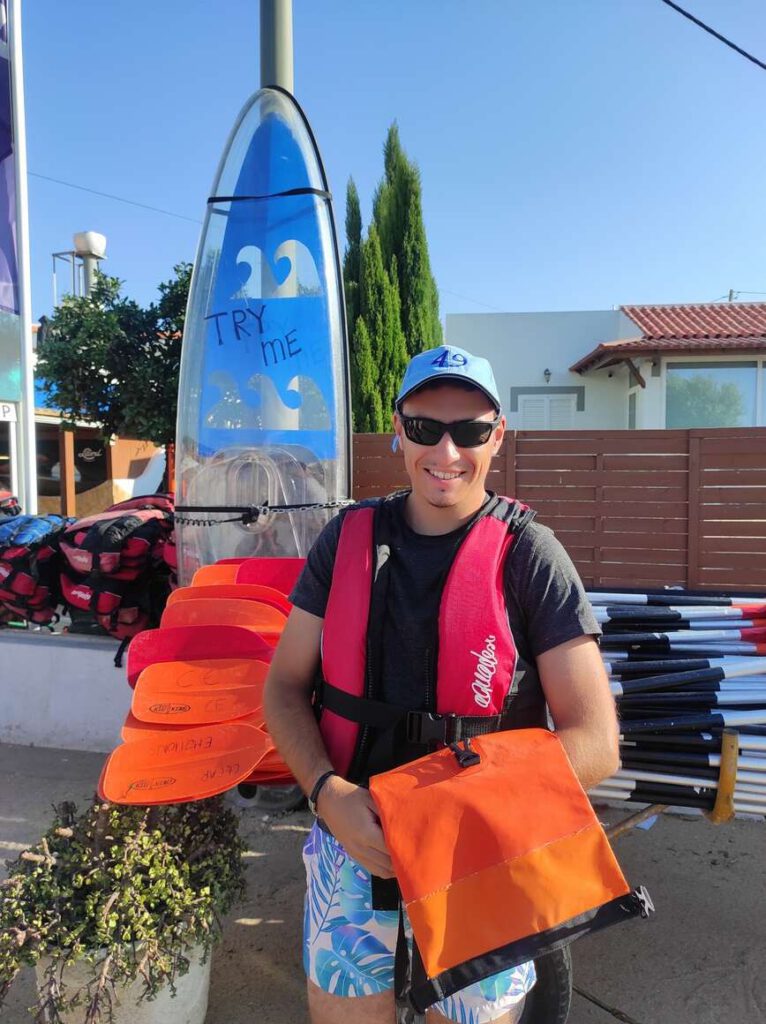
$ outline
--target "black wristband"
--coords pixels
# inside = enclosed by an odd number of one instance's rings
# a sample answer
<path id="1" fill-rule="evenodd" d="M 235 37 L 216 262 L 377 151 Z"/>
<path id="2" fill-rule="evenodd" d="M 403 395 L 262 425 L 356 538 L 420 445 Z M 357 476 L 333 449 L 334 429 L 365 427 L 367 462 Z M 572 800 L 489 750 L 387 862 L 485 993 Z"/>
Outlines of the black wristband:
<path id="1" fill-rule="evenodd" d="M 322 789 L 329 778 L 339 774 L 333 770 L 329 770 L 322 774 L 316 782 L 308 799 L 309 808 L 315 816 L 317 815 L 316 804 L 319 796 Z"/>

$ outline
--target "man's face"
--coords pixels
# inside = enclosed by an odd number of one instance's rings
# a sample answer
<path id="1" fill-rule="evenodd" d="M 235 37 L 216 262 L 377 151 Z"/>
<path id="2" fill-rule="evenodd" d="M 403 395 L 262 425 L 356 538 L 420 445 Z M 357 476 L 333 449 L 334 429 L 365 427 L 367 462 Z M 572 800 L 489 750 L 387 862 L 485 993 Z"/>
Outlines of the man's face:
<path id="1" fill-rule="evenodd" d="M 407 439 L 398 413 L 394 413 L 394 428 L 399 440 L 414 495 L 434 507 L 444 508 L 465 505 L 481 504 L 485 490 L 485 482 L 492 458 L 502 444 L 505 427 L 504 416 L 485 444 L 474 448 L 457 448 L 449 433 L 445 433 L 435 446 L 420 445 Z M 478 389 L 467 390 L 448 384 L 414 393 L 405 400 L 402 409 L 403 415 L 425 417 L 445 422 L 480 419 L 491 423 L 496 417 L 495 409 L 489 399 Z"/>

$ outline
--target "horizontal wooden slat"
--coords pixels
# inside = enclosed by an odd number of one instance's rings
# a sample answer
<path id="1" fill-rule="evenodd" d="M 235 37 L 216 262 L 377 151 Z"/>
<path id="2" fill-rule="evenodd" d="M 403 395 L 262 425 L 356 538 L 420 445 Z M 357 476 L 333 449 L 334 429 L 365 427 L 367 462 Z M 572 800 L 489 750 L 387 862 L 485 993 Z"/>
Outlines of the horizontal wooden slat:
<path id="1" fill-rule="evenodd" d="M 766 552 L 753 551 L 749 553 L 736 553 L 719 551 L 706 553 L 701 560 L 701 567 L 705 569 L 726 568 L 741 570 L 766 570 Z"/>
<path id="2" fill-rule="evenodd" d="M 528 454 L 524 452 L 516 451 L 516 462 L 517 472 L 528 468 L 543 471 L 550 471 L 562 468 L 584 471 L 595 471 L 597 463 L 597 457 L 595 453 L 586 455 L 559 453 L 552 455 L 539 454 L 535 452 Z"/>
<path id="3" fill-rule="evenodd" d="M 719 552 L 737 554 L 748 554 L 755 550 L 760 551 L 766 550 L 766 536 L 755 538 L 743 538 L 739 537 L 729 538 L 702 538 L 700 542 L 700 561 L 704 564 L 708 564 Z"/>
<path id="4" fill-rule="evenodd" d="M 519 497 L 536 508 L 541 507 L 547 502 L 557 503 L 561 501 L 570 504 L 577 502 L 589 503 L 596 509 L 597 496 L 595 487 L 557 488 L 558 487 L 527 486 L 517 481 L 516 492 Z"/>
<path id="5" fill-rule="evenodd" d="M 608 533 L 604 532 L 599 535 L 602 552 L 608 549 L 625 551 L 630 550 L 636 550 L 645 552 L 660 549 L 682 555 L 685 562 L 687 550 L 687 534 L 673 534 L 656 531 L 637 532 L 631 531 L 623 534 L 612 532 Z"/>
<path id="6" fill-rule="evenodd" d="M 685 571 L 679 571 L 678 567 L 670 565 L 643 566 L 627 563 L 619 564 L 615 563 L 603 564 L 598 565 L 599 578 L 605 581 L 600 586 L 607 586 L 612 583 L 624 586 L 637 587 L 650 586 L 654 587 L 675 584 L 685 585 L 686 581 Z M 596 567 L 588 566 L 585 571 L 591 571 Z"/>
<path id="7" fill-rule="evenodd" d="M 763 449 L 759 450 L 754 444 L 745 452 L 736 452 L 722 451 L 715 458 L 708 456 L 701 458 L 700 467 L 703 472 L 715 470 L 719 465 L 728 469 L 735 468 L 752 469 L 756 470 L 764 468 L 764 458 Z"/>
<path id="8" fill-rule="evenodd" d="M 596 528 L 596 517 L 590 516 L 572 516 L 544 515 L 538 512 L 537 521 L 542 521 L 543 517 L 546 525 L 556 532 L 563 531 L 594 532 Z"/>
<path id="9" fill-rule="evenodd" d="M 653 482 L 648 482 L 642 485 L 638 483 L 632 487 L 618 487 L 606 486 L 602 488 L 602 497 L 605 504 L 616 502 L 629 502 L 646 500 L 657 501 L 686 501 L 688 489 L 685 483 L 683 487 L 655 486 Z"/>
<path id="10" fill-rule="evenodd" d="M 766 537 L 766 521 L 747 521 L 741 522 L 715 522 L 711 521 L 700 523 L 699 528 L 699 534 L 702 539 L 713 538 L 718 539 L 722 537 L 750 538 L 754 539 Z"/>
<path id="11" fill-rule="evenodd" d="M 748 569 L 747 574 L 747 583 L 743 582 L 741 573 L 737 571 L 715 568 L 701 568 L 699 575 L 701 582 L 708 585 L 715 585 L 734 590 L 745 588 L 750 589 L 758 588 L 766 590 L 766 569 Z"/>
<path id="12" fill-rule="evenodd" d="M 700 438 L 700 451 L 704 461 L 709 461 L 708 456 L 716 456 L 738 454 L 749 454 L 755 451 L 760 447 L 761 451 L 766 450 L 766 428 L 745 428 L 740 435 L 721 436 L 718 430 Z"/>
<path id="13" fill-rule="evenodd" d="M 662 486 L 683 489 L 687 488 L 687 475 L 678 473 L 664 473 L 657 471 L 645 471 L 634 473 L 620 471 L 572 470 L 562 467 L 541 470 L 517 466 L 516 479 L 519 484 L 538 486 L 558 486 L 569 487 L 582 485 L 591 487 L 602 486 L 649 486 L 658 487 Z"/>
<path id="14" fill-rule="evenodd" d="M 566 438 L 555 438 L 550 435 L 556 432 L 546 432 L 534 438 L 521 432 L 516 436 L 517 453 L 526 455 L 586 454 L 624 454 L 627 446 L 625 438 L 632 437 L 637 439 L 630 447 L 638 454 L 645 455 L 664 453 L 683 456 L 687 451 L 687 441 L 685 437 L 679 438 L 660 433 L 654 433 L 649 437 L 637 438 L 634 432 L 617 433 L 607 436 L 598 436 L 590 435 L 585 432 L 573 431 Z M 584 437 L 576 436 L 583 433 Z"/>
<path id="15" fill-rule="evenodd" d="M 609 472 L 647 470 L 666 472 L 676 471 L 686 473 L 688 469 L 688 456 L 684 454 L 634 454 L 630 452 L 624 452 L 619 454 L 605 454 L 603 460 L 604 469 L 611 471 Z"/>
<path id="16" fill-rule="evenodd" d="M 608 504 L 591 500 L 576 501 L 568 496 L 559 500 L 548 499 L 535 506 L 541 514 L 547 510 L 556 515 L 598 515 L 608 517 L 619 517 L 670 518 L 687 519 L 687 505 L 683 502 L 616 502 Z"/>
<path id="17" fill-rule="evenodd" d="M 713 470 L 712 468 L 704 470 L 700 476 L 700 480 L 702 488 L 725 486 L 761 486 L 766 485 L 766 465 L 757 469 L 732 469 L 726 468 Z"/>
<path id="18" fill-rule="evenodd" d="M 753 503 L 761 505 L 766 516 L 766 486 L 760 487 L 746 487 L 703 487 L 700 491 L 700 502 L 704 511 L 704 506 L 715 503 Z"/>
<path id="19" fill-rule="evenodd" d="M 685 564 L 685 550 L 682 559 L 678 550 L 667 550 L 663 548 L 649 547 L 643 548 L 617 548 L 611 547 L 601 547 L 601 563 L 624 563 L 644 565 L 658 564 L 667 565 L 678 565 Z"/>
<path id="20" fill-rule="evenodd" d="M 612 533 L 642 535 L 657 537 L 661 534 L 668 537 L 686 537 L 688 532 L 687 518 L 641 518 L 608 516 L 604 518 L 602 529 L 605 536 Z"/>
<path id="21" fill-rule="evenodd" d="M 715 521 L 719 520 L 728 521 L 732 520 L 747 521 L 756 521 L 766 519 L 766 511 L 761 504 L 750 504 L 735 502 L 729 502 L 716 505 L 700 506 L 704 514 L 704 521 Z"/>

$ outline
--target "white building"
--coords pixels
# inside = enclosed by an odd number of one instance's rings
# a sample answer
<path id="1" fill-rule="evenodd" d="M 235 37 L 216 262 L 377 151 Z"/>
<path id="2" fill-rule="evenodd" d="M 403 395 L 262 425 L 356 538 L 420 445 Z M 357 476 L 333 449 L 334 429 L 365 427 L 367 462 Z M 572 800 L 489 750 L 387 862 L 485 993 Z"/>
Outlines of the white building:
<path id="1" fill-rule="evenodd" d="M 510 429 L 662 429 L 667 427 L 766 426 L 766 302 L 625 307 L 607 311 L 465 314 L 447 314 L 446 341 L 488 358 L 493 366 Z"/>

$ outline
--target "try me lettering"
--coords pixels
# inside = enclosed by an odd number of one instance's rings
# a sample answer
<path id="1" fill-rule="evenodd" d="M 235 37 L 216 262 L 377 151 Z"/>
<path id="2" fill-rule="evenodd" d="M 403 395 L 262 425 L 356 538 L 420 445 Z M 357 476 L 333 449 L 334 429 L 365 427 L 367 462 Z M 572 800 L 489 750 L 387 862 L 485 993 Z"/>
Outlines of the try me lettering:
<path id="1" fill-rule="evenodd" d="M 293 358 L 300 354 L 302 350 L 298 342 L 296 329 L 291 329 L 276 337 L 268 338 L 263 320 L 266 305 L 262 304 L 259 309 L 247 308 L 238 308 L 228 311 L 211 314 L 204 319 L 214 322 L 218 346 L 222 346 L 228 342 L 240 342 L 255 338 L 260 347 L 263 362 L 266 367 L 276 365 Z"/>

